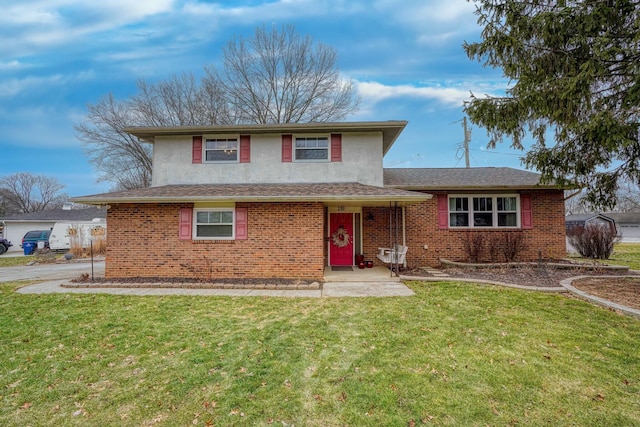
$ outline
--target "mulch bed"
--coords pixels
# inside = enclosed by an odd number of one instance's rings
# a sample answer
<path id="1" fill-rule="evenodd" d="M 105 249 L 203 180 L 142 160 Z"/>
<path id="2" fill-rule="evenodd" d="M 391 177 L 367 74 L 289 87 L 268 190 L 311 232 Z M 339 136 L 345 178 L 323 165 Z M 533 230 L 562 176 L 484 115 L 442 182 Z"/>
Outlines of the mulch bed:
<path id="1" fill-rule="evenodd" d="M 560 286 L 560 281 L 571 277 L 587 275 L 599 276 L 603 275 L 610 276 L 621 276 L 630 275 L 631 273 L 625 271 L 587 268 L 583 269 L 564 269 L 556 268 L 542 264 L 541 266 L 498 267 L 496 268 L 448 268 L 440 270 L 453 278 L 460 278 L 486 280 L 519 285 L 523 286 L 542 287 L 556 287 Z M 425 271 L 421 269 L 413 269 L 403 273 L 406 275 L 425 276 Z"/>
<path id="2" fill-rule="evenodd" d="M 542 264 L 541 266 L 528 266 L 493 268 L 448 268 L 440 270 L 449 275 L 451 279 L 459 278 L 485 280 L 524 286 L 541 287 L 559 287 L 561 281 L 568 278 L 579 276 L 608 276 L 604 278 L 593 277 L 577 280 L 572 283 L 574 287 L 592 295 L 629 307 L 640 310 L 640 275 L 633 271 L 609 270 L 601 268 L 592 268 L 562 269 Z M 413 269 L 403 273 L 406 275 L 425 276 L 425 271 L 421 269 Z M 445 276 L 442 280 L 448 280 Z"/>
<path id="3" fill-rule="evenodd" d="M 137 288 L 141 287 L 148 288 L 181 288 L 204 289 L 268 289 L 285 290 L 308 289 L 319 289 L 322 284 L 318 281 L 291 279 L 245 278 L 204 279 L 182 278 L 121 278 L 115 279 L 97 278 L 90 282 L 88 274 L 83 274 L 79 278 L 71 280 L 72 283 L 62 287 L 80 287 Z"/>
<path id="4" fill-rule="evenodd" d="M 640 276 L 637 278 L 628 277 L 622 278 L 617 278 L 613 280 L 606 278 L 587 278 L 574 281 L 572 285 L 576 288 L 589 294 L 606 299 L 615 303 L 640 310 Z"/>

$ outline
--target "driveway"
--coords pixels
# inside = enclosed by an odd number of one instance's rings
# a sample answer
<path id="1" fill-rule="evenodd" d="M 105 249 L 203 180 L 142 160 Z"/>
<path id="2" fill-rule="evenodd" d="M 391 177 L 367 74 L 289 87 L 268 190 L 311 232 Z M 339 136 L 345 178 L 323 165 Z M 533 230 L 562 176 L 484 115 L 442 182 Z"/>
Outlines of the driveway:
<path id="1" fill-rule="evenodd" d="M 68 263 L 42 264 L 27 266 L 10 267 L 0 268 L 0 282 L 5 282 L 23 280 L 47 280 L 70 279 L 78 277 L 84 273 L 91 275 L 91 262 L 70 262 Z M 94 277 L 104 277 L 105 261 L 97 261 L 93 263 L 94 273 Z"/>

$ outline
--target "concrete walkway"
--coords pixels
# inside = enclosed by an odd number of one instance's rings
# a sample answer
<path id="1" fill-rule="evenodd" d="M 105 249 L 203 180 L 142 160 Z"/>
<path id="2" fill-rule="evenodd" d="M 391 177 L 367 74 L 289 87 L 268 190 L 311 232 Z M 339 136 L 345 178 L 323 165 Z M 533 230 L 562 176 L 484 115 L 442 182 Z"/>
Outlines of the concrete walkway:
<path id="1" fill-rule="evenodd" d="M 63 287 L 71 281 L 67 279 L 44 282 L 25 286 L 17 290 L 18 293 L 29 294 L 63 293 L 90 294 L 100 293 L 118 295 L 135 295 L 142 296 L 153 295 L 157 296 L 166 295 L 232 296 L 277 297 L 300 297 L 311 298 L 334 297 L 403 297 L 415 295 L 413 291 L 400 282 L 328 282 L 323 284 L 320 289 L 290 290 L 244 289 L 194 289 L 175 287 L 102 287 L 98 285 L 86 287 Z"/>

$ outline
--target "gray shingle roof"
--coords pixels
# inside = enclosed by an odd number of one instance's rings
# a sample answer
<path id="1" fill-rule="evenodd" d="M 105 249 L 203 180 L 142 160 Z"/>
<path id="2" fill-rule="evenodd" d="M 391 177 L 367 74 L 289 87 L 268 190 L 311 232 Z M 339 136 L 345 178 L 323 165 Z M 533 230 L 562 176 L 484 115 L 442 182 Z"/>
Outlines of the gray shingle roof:
<path id="1" fill-rule="evenodd" d="M 619 224 L 625 224 L 635 225 L 640 224 L 640 212 L 629 212 L 627 213 L 605 213 L 603 214 L 615 220 Z"/>
<path id="2" fill-rule="evenodd" d="M 480 167 L 478 168 L 384 168 L 384 183 L 385 187 L 400 188 L 410 190 L 444 190 L 459 189 L 463 190 L 480 189 L 509 189 L 558 188 L 553 185 L 539 185 L 540 175 L 533 172 L 504 167 Z"/>
<path id="3" fill-rule="evenodd" d="M 423 201 L 431 197 L 430 195 L 397 189 L 372 186 L 355 183 L 324 183 L 320 184 L 220 184 L 172 185 L 144 188 L 72 198 L 74 202 L 89 204 L 184 202 L 213 201 L 282 202 L 289 201 L 300 202 L 311 201 L 334 202 L 357 202 L 365 204 L 381 204 L 393 201 L 410 203 Z"/>
<path id="4" fill-rule="evenodd" d="M 600 218 L 612 222 L 616 221 L 613 218 L 607 215 L 596 213 L 590 213 L 586 214 L 571 214 L 565 216 L 565 222 L 584 222 L 593 219 Z"/>
<path id="5" fill-rule="evenodd" d="M 11 215 L 0 219 L 3 221 L 69 221 L 90 221 L 96 218 L 106 218 L 106 210 L 102 208 L 94 207 L 89 208 L 65 210 L 67 209 L 56 209 L 37 212 L 25 213 Z"/>

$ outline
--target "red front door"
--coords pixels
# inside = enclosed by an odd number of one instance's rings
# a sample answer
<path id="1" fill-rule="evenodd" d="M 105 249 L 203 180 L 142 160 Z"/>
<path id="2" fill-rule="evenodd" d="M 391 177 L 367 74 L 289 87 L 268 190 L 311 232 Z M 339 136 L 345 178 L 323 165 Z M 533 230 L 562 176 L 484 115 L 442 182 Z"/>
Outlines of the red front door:
<path id="1" fill-rule="evenodd" d="M 329 228 L 329 265 L 353 265 L 353 241 L 354 237 L 353 228 L 353 213 L 330 213 Z"/>

